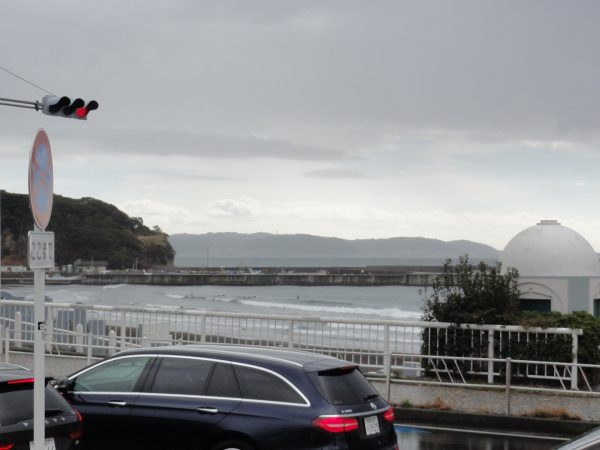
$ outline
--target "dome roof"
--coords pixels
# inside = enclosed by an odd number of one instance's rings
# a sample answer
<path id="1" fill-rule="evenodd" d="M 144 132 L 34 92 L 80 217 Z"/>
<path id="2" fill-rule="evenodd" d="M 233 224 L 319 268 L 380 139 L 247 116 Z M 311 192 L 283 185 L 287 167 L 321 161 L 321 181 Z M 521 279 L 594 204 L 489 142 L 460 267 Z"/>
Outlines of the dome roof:
<path id="1" fill-rule="evenodd" d="M 505 247 L 500 257 L 500 261 L 505 268 L 512 267 L 516 268 L 521 276 L 595 277 L 600 276 L 600 264 L 598 256 L 586 239 L 572 229 L 563 226 L 554 220 L 542 220 L 540 223 L 524 230 L 515 236 Z"/>

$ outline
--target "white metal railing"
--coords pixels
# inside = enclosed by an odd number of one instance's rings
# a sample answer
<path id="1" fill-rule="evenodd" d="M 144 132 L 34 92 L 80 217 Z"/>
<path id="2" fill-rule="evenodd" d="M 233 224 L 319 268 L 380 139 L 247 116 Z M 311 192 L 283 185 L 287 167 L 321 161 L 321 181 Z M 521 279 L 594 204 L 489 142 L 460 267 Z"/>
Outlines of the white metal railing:
<path id="1" fill-rule="evenodd" d="M 241 344 L 302 349 L 332 355 L 361 365 L 370 371 L 391 379 L 409 379 L 426 376 L 436 383 L 475 384 L 483 382 L 488 385 L 503 383 L 507 376 L 507 365 L 512 366 L 508 378 L 512 376 L 513 382 L 531 386 L 535 383 L 554 383 L 562 389 L 594 389 L 585 374 L 599 370 L 600 366 L 577 364 L 578 337 L 583 331 L 564 328 L 546 329 L 491 325 L 463 325 L 459 327 L 447 323 L 388 320 L 381 321 L 340 319 L 283 315 L 265 315 L 162 308 L 137 308 L 61 303 L 46 303 L 45 343 L 47 352 L 64 355 L 84 355 L 89 359 L 107 356 L 120 350 L 144 346 L 202 343 Z M 0 348 L 6 359 L 11 350 L 31 350 L 33 346 L 33 302 L 18 300 L 2 300 L 0 306 Z M 552 339 L 565 339 L 572 350 L 572 359 L 568 361 L 550 361 L 539 358 L 511 359 L 511 350 L 535 341 L 546 342 Z M 470 355 L 446 355 L 456 343 L 457 336 L 470 344 Z"/>

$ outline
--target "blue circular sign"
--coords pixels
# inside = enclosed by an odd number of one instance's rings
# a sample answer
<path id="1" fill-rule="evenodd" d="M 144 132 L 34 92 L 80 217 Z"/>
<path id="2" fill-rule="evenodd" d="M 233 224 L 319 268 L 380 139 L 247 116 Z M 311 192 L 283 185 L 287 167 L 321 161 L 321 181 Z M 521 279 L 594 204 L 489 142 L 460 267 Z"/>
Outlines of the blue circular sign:
<path id="1" fill-rule="evenodd" d="M 53 202 L 53 170 L 51 149 L 48 137 L 44 130 L 40 129 L 36 135 L 32 148 L 29 165 L 29 174 L 28 179 L 30 206 L 35 223 L 39 229 L 45 230 L 49 222 L 52 210 Z"/>

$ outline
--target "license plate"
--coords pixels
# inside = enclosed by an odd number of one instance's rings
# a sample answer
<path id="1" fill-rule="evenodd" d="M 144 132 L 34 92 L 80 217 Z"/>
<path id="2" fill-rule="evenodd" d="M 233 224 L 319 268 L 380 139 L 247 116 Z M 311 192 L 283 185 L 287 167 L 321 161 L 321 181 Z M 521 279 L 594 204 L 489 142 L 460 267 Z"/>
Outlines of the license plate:
<path id="1" fill-rule="evenodd" d="M 56 448 L 54 438 L 47 438 L 44 440 L 44 444 L 43 449 L 46 450 L 56 450 Z M 30 450 L 34 450 L 34 442 L 30 440 Z"/>
<path id="2" fill-rule="evenodd" d="M 379 423 L 378 418 L 377 416 L 368 416 L 370 417 L 365 417 L 364 422 L 366 435 L 369 436 L 380 433 Z"/>

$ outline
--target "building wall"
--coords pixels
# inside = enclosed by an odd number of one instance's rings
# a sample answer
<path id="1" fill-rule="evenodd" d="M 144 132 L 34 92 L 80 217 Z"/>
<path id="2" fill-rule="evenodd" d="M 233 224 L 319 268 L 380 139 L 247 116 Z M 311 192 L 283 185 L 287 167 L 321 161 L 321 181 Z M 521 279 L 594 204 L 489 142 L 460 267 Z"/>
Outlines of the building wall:
<path id="1" fill-rule="evenodd" d="M 551 300 L 552 310 L 564 313 L 568 313 L 578 311 L 584 311 L 594 314 L 594 299 L 600 299 L 600 277 L 520 277 L 520 282 L 518 286 L 521 293 L 521 298 L 542 300 L 547 299 Z"/>

